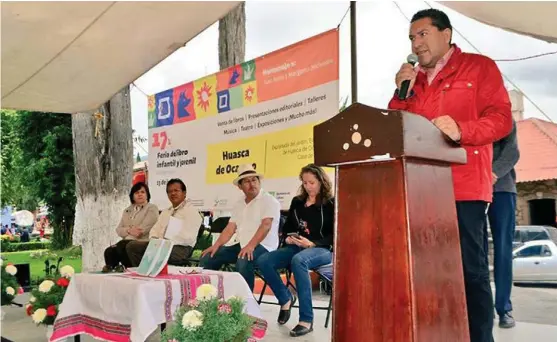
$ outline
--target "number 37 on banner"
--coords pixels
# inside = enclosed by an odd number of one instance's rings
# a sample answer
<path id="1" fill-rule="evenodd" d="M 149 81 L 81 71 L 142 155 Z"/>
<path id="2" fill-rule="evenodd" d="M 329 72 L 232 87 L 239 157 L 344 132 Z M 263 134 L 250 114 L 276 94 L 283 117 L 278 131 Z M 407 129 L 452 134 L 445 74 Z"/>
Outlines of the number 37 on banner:
<path id="1" fill-rule="evenodd" d="M 155 147 L 154 148 L 158 147 L 162 150 L 163 150 L 168 146 L 166 145 L 170 145 L 170 141 L 167 136 L 167 133 L 164 131 L 160 132 L 153 133 L 152 138 L 152 143 L 151 147 Z"/>

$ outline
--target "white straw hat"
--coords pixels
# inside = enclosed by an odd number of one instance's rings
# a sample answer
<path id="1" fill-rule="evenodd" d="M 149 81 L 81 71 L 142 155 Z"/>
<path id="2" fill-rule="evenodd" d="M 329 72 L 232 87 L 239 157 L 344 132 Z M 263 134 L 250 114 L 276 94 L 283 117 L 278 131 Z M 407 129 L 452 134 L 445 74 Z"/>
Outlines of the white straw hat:
<path id="1" fill-rule="evenodd" d="M 238 176 L 235 180 L 234 178 L 233 184 L 237 186 L 239 183 L 239 181 L 245 178 L 250 177 L 255 177 L 253 176 L 259 177 L 260 180 L 263 179 L 263 174 L 257 172 L 254 168 L 252 164 L 244 164 L 239 166 L 238 172 Z"/>

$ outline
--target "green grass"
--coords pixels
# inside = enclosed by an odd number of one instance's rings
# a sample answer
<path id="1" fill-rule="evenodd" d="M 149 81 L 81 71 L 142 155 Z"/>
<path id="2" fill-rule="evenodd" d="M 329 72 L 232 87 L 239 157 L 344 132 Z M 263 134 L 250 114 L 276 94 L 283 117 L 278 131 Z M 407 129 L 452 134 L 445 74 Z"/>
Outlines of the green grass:
<path id="1" fill-rule="evenodd" d="M 34 258 L 31 257 L 31 253 L 39 252 L 36 250 L 34 251 L 28 251 L 12 252 L 0 253 L 5 263 L 9 262 L 15 264 L 20 264 L 29 263 L 30 265 L 31 280 L 34 281 L 38 278 L 45 278 L 45 263 L 46 257 Z M 69 265 L 73 267 L 77 273 L 81 272 L 82 261 L 80 256 L 72 258 L 76 253 L 70 250 L 64 250 L 60 251 L 50 251 L 59 257 L 64 257 L 59 266 Z M 40 250 L 44 252 L 49 250 Z M 51 264 L 54 262 L 51 259 Z M 53 263 L 56 264 L 57 260 Z"/>

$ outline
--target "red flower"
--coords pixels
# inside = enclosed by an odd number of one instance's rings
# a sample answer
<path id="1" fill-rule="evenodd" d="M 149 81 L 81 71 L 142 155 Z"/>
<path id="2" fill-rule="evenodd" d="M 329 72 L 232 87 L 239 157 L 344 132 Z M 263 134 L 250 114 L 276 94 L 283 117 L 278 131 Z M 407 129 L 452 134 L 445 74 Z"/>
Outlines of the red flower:
<path id="1" fill-rule="evenodd" d="M 218 312 L 222 313 L 226 313 L 228 314 L 232 312 L 232 310 L 231 306 L 227 303 L 220 303 L 218 306 Z"/>
<path id="2" fill-rule="evenodd" d="M 29 304 L 26 308 L 26 312 L 28 316 L 31 316 L 33 313 L 33 306 Z"/>
<path id="3" fill-rule="evenodd" d="M 51 305 L 47 307 L 47 316 L 55 316 L 57 314 L 56 307 L 55 305 Z"/>
<path id="4" fill-rule="evenodd" d="M 17 294 L 18 293 L 20 295 L 24 293 L 24 291 L 22 287 L 19 287 L 18 290 Z"/>
<path id="5" fill-rule="evenodd" d="M 62 277 L 57 280 L 56 284 L 61 287 L 67 287 L 69 284 L 69 280 L 67 278 L 63 277 Z"/>

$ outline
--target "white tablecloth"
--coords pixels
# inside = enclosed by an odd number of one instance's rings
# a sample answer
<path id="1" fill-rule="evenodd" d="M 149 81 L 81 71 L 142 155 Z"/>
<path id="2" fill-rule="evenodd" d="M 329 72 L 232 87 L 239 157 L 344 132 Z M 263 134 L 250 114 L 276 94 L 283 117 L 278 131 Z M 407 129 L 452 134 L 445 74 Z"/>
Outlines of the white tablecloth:
<path id="1" fill-rule="evenodd" d="M 73 276 L 62 303 L 59 308 L 59 313 L 54 324 L 54 331 L 50 341 L 59 341 L 71 336 L 85 333 L 98 339 L 110 341 L 143 341 L 163 323 L 171 321 L 176 310 L 180 305 L 195 297 L 195 291 L 202 283 L 210 283 L 219 289 L 219 295 L 226 299 L 232 296 L 238 296 L 246 300 L 246 313 L 258 319 L 254 331 L 254 337 L 262 338 L 266 330 L 266 323 L 262 318 L 259 306 L 247 284 L 239 273 L 229 272 L 203 271 L 203 274 L 185 275 L 180 273 L 183 268 L 169 266 L 168 276 L 149 278 L 126 273 L 99 274 L 81 273 Z"/>

